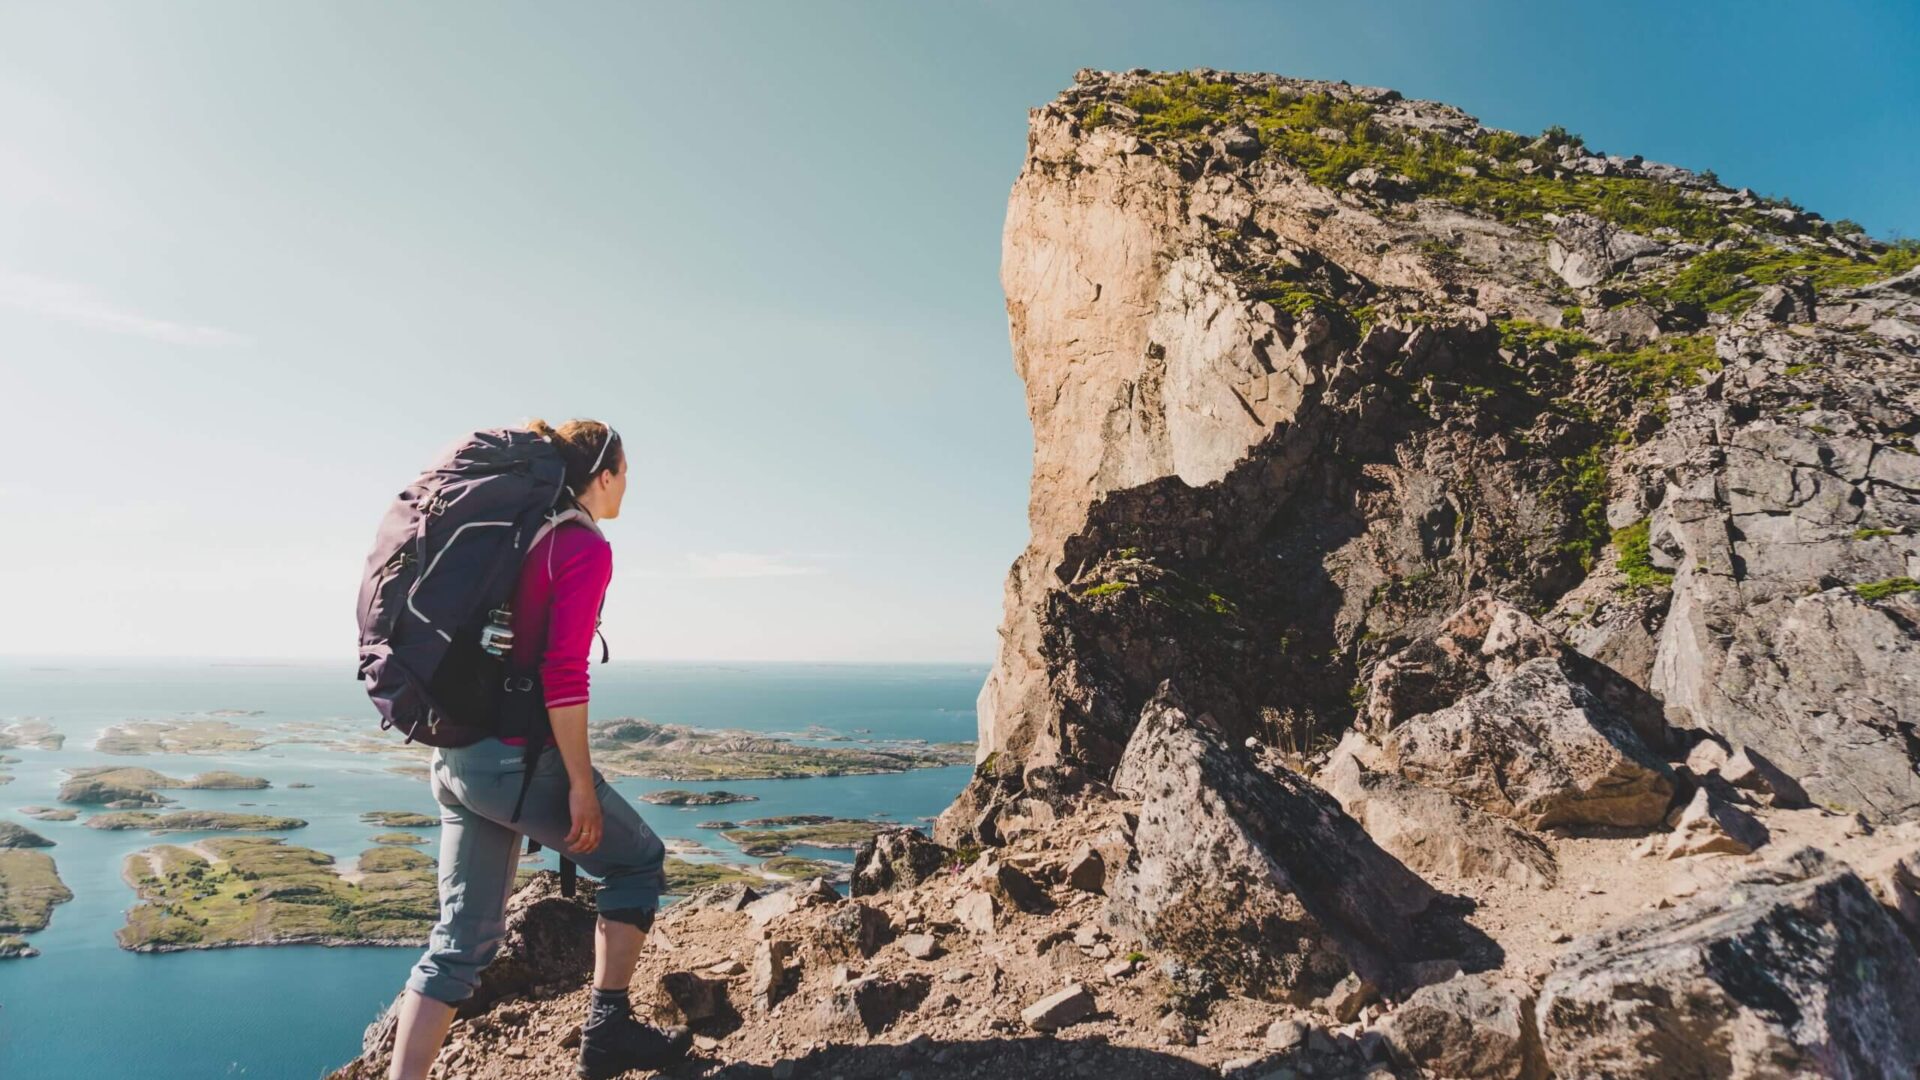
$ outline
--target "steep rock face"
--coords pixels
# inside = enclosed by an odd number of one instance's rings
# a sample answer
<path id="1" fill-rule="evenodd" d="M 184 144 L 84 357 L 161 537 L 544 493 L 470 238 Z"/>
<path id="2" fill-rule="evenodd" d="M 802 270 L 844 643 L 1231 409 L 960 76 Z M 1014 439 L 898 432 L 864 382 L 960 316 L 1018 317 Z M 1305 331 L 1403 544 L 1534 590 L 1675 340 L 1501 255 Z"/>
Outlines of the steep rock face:
<path id="1" fill-rule="evenodd" d="M 1225 732 L 1304 755 L 1326 746 L 1368 709 L 1381 662 L 1436 634 L 1467 598 L 1487 592 L 1554 629 L 1609 675 L 1664 698 L 1670 724 L 1716 732 L 1767 753 L 1823 802 L 1887 820 L 1920 815 L 1913 708 L 1920 671 L 1919 520 L 1920 254 L 1671 166 L 1594 152 L 1563 132 L 1530 139 L 1488 129 L 1455 108 L 1360 86 L 1204 71 L 1175 76 L 1082 72 L 1074 87 L 1032 115 L 1026 165 L 1013 191 L 1002 249 L 1011 336 L 1036 436 L 1028 547 L 1008 575 L 1000 655 L 981 695 L 977 778 L 938 826 L 942 843 L 1005 843 L 1111 779 L 1143 706 L 1166 679 Z"/>

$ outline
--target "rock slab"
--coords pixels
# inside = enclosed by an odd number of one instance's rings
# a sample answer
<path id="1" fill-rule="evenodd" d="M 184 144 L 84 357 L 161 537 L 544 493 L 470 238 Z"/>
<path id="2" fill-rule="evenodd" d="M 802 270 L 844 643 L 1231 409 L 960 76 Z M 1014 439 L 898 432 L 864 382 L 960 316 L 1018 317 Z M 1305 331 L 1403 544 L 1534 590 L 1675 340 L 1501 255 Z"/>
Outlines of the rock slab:
<path id="1" fill-rule="evenodd" d="M 1247 749 L 1188 717 L 1175 698 L 1164 692 L 1145 710 L 1113 782 L 1116 790 L 1141 802 L 1131 857 L 1110 882 L 1107 918 L 1111 927 L 1205 970 L 1229 988 L 1250 996 L 1303 1003 L 1327 994 L 1351 972 L 1382 985 L 1394 980 L 1393 965 L 1416 958 L 1415 921 L 1437 897 L 1432 888 L 1376 845 L 1335 800 L 1263 753 Z"/>
<path id="2" fill-rule="evenodd" d="M 1737 1078 L 1804 1076 L 1907 1077 L 1920 1068 L 1920 960 L 1858 875 L 1808 848 L 1777 864 L 1760 869 L 1697 901 L 1647 916 L 1571 944 L 1543 984 L 1538 1023 L 1549 1065 L 1557 1075 L 1591 1077 L 1698 1076 Z"/>

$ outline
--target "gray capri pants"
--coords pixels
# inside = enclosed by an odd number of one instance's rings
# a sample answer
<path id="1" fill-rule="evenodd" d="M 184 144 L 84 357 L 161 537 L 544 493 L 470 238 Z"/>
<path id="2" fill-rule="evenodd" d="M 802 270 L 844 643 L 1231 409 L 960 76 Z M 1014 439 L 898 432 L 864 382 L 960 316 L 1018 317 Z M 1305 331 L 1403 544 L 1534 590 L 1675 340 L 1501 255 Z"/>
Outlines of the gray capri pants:
<path id="1" fill-rule="evenodd" d="M 551 747 L 541 754 L 518 821 L 509 824 L 523 779 L 524 749 L 490 738 L 467 747 L 437 749 L 432 757 L 431 788 L 442 809 L 439 866 L 440 918 L 406 985 L 413 991 L 452 1005 L 472 996 L 480 973 L 498 951 L 505 934 L 505 905 L 514 888 L 522 835 L 569 856 L 586 873 L 602 880 L 596 899 L 602 912 L 656 909 L 664 884 L 664 845 L 627 800 L 611 788 L 595 769 L 595 787 L 604 817 L 603 839 L 591 854 L 567 854 L 562 843 L 570 828 L 569 783 L 558 749 Z"/>

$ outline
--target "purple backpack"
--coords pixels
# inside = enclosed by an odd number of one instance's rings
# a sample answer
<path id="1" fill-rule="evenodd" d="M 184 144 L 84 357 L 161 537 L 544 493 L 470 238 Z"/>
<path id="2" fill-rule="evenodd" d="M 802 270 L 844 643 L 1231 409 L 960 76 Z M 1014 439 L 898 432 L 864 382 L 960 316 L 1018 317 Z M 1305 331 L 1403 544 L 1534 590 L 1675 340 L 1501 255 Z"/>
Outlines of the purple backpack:
<path id="1" fill-rule="evenodd" d="M 545 713 L 536 679 L 508 676 L 504 660 L 483 650 L 480 639 L 492 611 L 510 602 L 522 559 L 542 528 L 564 507 L 565 464 L 557 448 L 544 437 L 523 429 L 479 431 L 457 443 L 397 497 L 382 521 L 365 567 L 358 605 L 361 678 L 386 727 L 396 728 L 412 740 L 439 747 L 461 747 L 498 734 L 529 734 L 528 725 L 544 726 Z"/>

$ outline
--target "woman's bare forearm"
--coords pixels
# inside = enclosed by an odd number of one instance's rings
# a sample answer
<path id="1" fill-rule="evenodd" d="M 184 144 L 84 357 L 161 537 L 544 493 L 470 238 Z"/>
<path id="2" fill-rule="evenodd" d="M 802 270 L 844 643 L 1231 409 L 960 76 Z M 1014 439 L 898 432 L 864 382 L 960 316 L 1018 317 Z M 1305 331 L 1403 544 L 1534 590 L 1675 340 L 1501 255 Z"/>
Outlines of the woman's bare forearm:
<path id="1" fill-rule="evenodd" d="M 593 774 L 587 737 L 588 703 L 582 703 L 549 709 L 549 718 L 555 742 L 564 763 L 571 785 L 576 788 L 593 786 Z"/>

